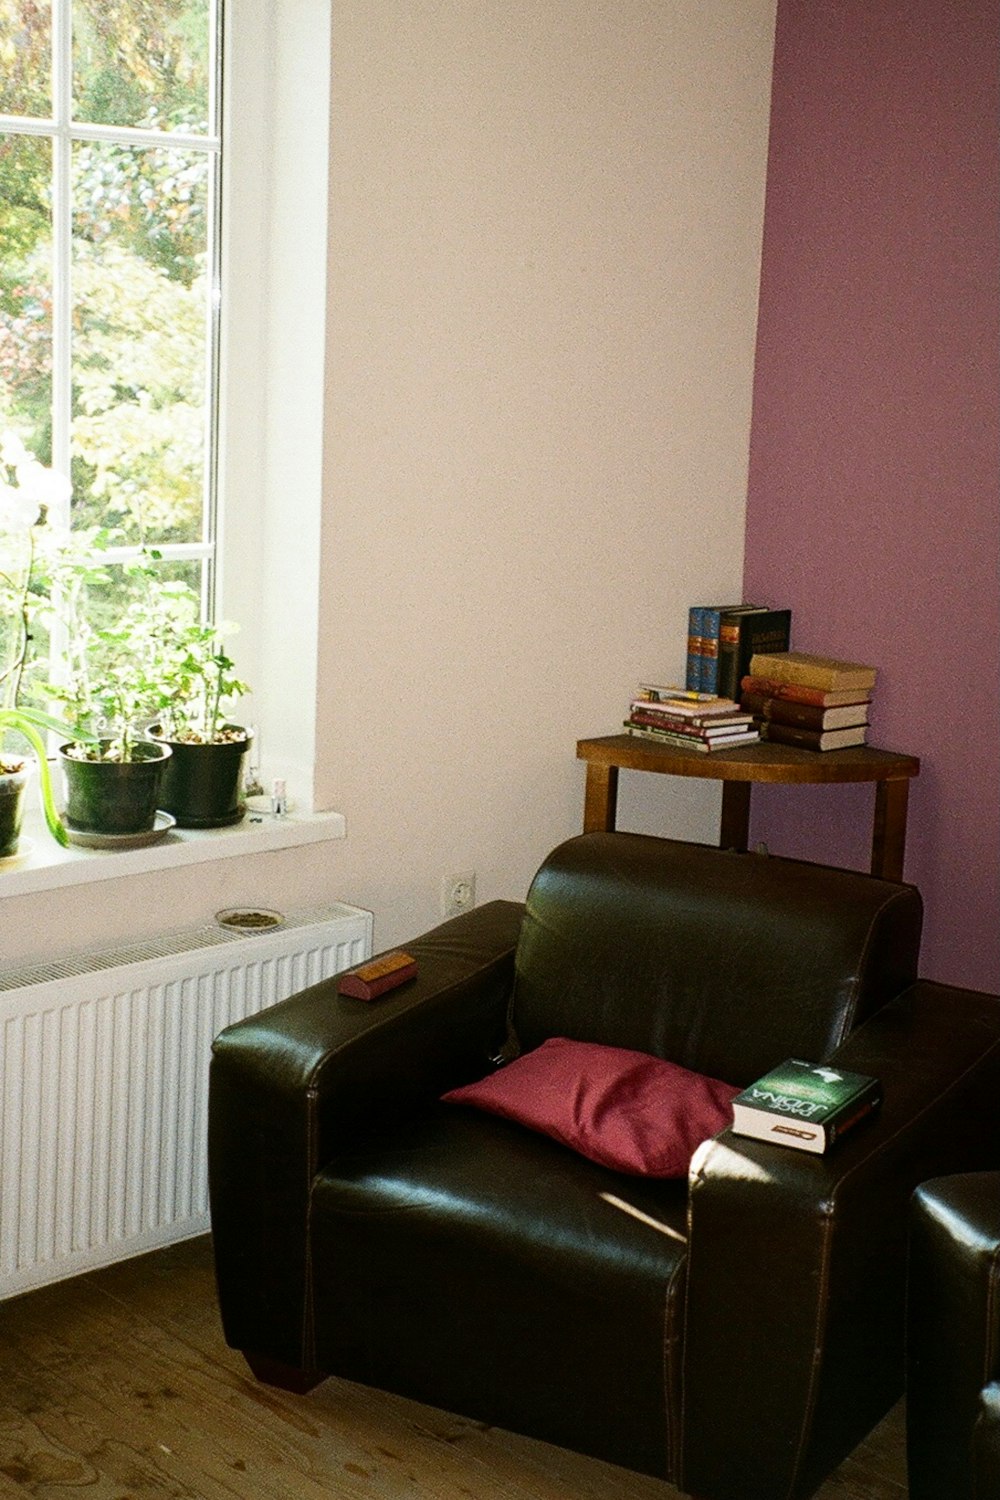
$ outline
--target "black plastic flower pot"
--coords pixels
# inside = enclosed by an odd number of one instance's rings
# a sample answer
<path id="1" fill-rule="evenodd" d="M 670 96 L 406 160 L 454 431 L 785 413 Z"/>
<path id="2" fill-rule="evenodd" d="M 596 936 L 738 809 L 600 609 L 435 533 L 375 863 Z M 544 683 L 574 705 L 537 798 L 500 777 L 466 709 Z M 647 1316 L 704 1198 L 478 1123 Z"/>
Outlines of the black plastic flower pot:
<path id="1" fill-rule="evenodd" d="M 210 743 L 164 740 L 173 753 L 164 774 L 158 807 L 173 816 L 178 826 L 184 828 L 207 828 L 224 826 L 238 822 L 246 815 L 242 775 L 244 760 L 253 739 L 249 732 L 239 730 L 242 737 Z M 149 730 L 159 744 L 156 726 Z M 225 726 L 236 731 L 240 726 Z"/>
<path id="2" fill-rule="evenodd" d="M 23 819 L 25 794 L 31 768 L 24 764 L 19 770 L 0 771 L 0 859 L 17 853 Z"/>
<path id="3" fill-rule="evenodd" d="M 68 753 L 70 746 L 62 746 L 59 753 L 66 796 L 65 818 L 68 828 L 80 832 L 119 835 L 147 832 L 154 827 L 163 775 L 171 754 L 169 746 L 142 740 L 133 747 L 133 759 L 124 762 L 82 759 Z"/>

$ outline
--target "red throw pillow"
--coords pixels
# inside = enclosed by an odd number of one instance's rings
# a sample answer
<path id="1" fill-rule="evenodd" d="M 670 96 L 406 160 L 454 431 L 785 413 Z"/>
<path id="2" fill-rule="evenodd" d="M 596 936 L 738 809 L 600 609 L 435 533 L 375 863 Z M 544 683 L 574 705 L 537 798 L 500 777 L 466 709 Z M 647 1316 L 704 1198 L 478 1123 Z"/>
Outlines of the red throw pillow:
<path id="1" fill-rule="evenodd" d="M 657 1178 L 684 1177 L 696 1146 L 733 1122 L 732 1100 L 739 1088 L 638 1051 L 553 1037 L 480 1081 L 444 1093 L 443 1101 L 469 1105 L 503 1117 L 550 1136 L 592 1160 L 618 1171 Z"/>

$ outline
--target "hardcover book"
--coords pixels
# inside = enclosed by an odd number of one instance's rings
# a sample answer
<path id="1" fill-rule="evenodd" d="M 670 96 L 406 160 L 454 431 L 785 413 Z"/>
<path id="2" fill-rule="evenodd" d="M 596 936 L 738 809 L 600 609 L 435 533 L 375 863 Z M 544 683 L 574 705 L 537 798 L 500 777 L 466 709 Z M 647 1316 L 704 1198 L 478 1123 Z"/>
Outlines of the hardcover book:
<path id="1" fill-rule="evenodd" d="M 788 699 L 747 692 L 742 697 L 742 707 L 758 719 L 814 730 L 830 730 L 867 725 L 868 720 L 869 699 L 853 705 L 827 707 L 796 702 Z"/>
<path id="2" fill-rule="evenodd" d="M 716 689 L 722 696 L 739 697 L 741 679 L 747 674 L 753 654 L 785 652 L 790 648 L 791 609 L 758 608 L 751 610 L 725 613 L 720 620 L 718 655 L 718 668 Z"/>
<path id="3" fill-rule="evenodd" d="M 815 1064 L 798 1059 L 788 1059 L 735 1097 L 733 1132 L 820 1154 L 853 1125 L 878 1108 L 882 1098 L 881 1084 L 876 1078 L 831 1066 Z"/>
<path id="4" fill-rule="evenodd" d="M 734 717 L 747 718 L 748 714 L 735 700 L 712 697 L 697 702 L 680 699 L 664 699 L 653 701 L 640 698 L 632 700 L 631 708 L 687 720 L 696 724 L 701 724 Z"/>
<path id="5" fill-rule="evenodd" d="M 867 736 L 867 724 L 828 730 L 815 730 L 768 721 L 759 721 L 757 725 L 761 738 L 773 743 L 782 744 L 802 749 L 820 752 L 864 746 Z"/>
<path id="6" fill-rule="evenodd" d="M 718 684 L 720 645 L 722 621 L 724 617 L 734 619 L 745 614 L 755 613 L 763 607 L 745 603 L 727 606 L 706 606 L 703 611 L 702 630 L 700 642 L 700 668 L 699 681 L 701 690 L 716 693 L 720 692 Z"/>
<path id="7" fill-rule="evenodd" d="M 724 736 L 704 737 L 686 734 L 639 724 L 625 719 L 624 726 L 631 735 L 659 742 L 672 748 L 690 750 L 702 753 L 756 743 L 760 740 L 756 728 Z"/>
<path id="8" fill-rule="evenodd" d="M 638 687 L 638 696 L 645 701 L 654 702 L 675 700 L 687 702 L 706 702 L 710 704 L 717 702 L 718 695 L 703 693 L 682 687 L 641 682 Z"/>
<path id="9" fill-rule="evenodd" d="M 645 711 L 642 706 L 632 707 L 627 724 L 657 729 L 696 738 L 711 740 L 722 737 L 728 738 L 737 733 L 745 733 L 755 728 L 752 717 L 748 715 L 705 723 L 694 723 L 688 720 Z"/>
<path id="10" fill-rule="evenodd" d="M 870 700 L 870 689 L 853 689 L 825 691 L 818 688 L 780 682 L 770 678 L 748 675 L 743 677 L 741 684 L 742 692 L 784 699 L 795 702 L 827 707 L 863 703 L 867 704 Z"/>
<path id="11" fill-rule="evenodd" d="M 789 651 L 782 653 L 757 653 L 751 658 L 750 675 L 769 678 L 775 681 L 802 685 L 827 691 L 852 689 L 871 690 L 875 685 L 876 669 L 867 665 L 804 652 Z"/>
<path id="12" fill-rule="evenodd" d="M 689 611 L 685 686 L 689 689 L 715 693 L 716 687 L 719 631 L 722 613 L 758 608 L 756 606 L 738 602 L 730 604 L 690 606 Z"/>
<path id="13" fill-rule="evenodd" d="M 410 954 L 402 951 L 395 951 L 381 957 L 368 961 L 353 969 L 343 972 L 338 979 L 338 993 L 350 997 L 370 1001 L 415 977 L 417 973 L 417 963 Z"/>

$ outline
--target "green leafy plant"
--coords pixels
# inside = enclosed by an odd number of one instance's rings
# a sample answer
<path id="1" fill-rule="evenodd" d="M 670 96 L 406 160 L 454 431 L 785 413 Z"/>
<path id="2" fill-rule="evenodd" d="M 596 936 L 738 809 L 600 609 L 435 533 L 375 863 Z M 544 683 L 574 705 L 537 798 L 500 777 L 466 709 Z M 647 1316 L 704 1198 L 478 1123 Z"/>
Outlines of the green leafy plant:
<path id="1" fill-rule="evenodd" d="M 65 705 L 79 743 L 70 753 L 79 758 L 123 761 L 137 758 L 139 745 L 149 741 L 149 725 L 155 725 L 157 738 L 209 743 L 234 736 L 225 723 L 226 706 L 248 690 L 222 646 L 223 637 L 235 627 L 215 627 L 201 622 L 198 594 L 184 581 L 162 577 L 156 550 L 150 550 L 120 565 L 122 580 L 112 602 L 101 597 L 107 588 L 107 566 L 96 556 L 71 558 L 62 572 L 60 609 L 68 641 L 63 681 L 48 685 L 52 697 Z M 94 539 L 97 547 L 108 544 L 105 533 Z"/>
<path id="2" fill-rule="evenodd" d="M 38 766 L 41 803 L 47 827 L 55 840 L 65 847 L 70 841 L 57 808 L 45 743 L 40 730 L 65 735 L 68 727 L 56 719 L 39 711 L 27 709 L 0 709 L 0 731 L 9 730 L 21 735 L 30 746 Z M 24 762 L 20 759 L 9 759 L 6 748 L 0 759 L 0 772 L 19 768 Z"/>
<path id="3" fill-rule="evenodd" d="M 162 585 L 159 602 L 163 629 L 161 675 L 162 702 L 157 729 L 163 738 L 192 743 L 215 743 L 242 735 L 226 722 L 231 704 L 250 690 L 247 683 L 237 676 L 235 665 L 223 643 L 237 628 L 231 624 L 209 625 L 199 620 L 197 596 L 185 583 L 175 582 Z"/>
<path id="4" fill-rule="evenodd" d="M 80 759 L 131 761 L 143 737 L 142 721 L 158 711 L 161 701 L 157 675 L 157 642 L 142 586 L 137 596 L 126 593 L 109 612 L 102 608 L 107 591 L 108 565 L 99 559 L 99 549 L 109 543 L 106 532 L 90 537 L 90 549 L 65 555 L 58 570 L 58 613 L 64 627 L 67 645 L 59 679 L 45 685 L 49 696 L 64 705 L 72 727 L 70 754 Z M 121 566 L 127 584 L 142 582 L 145 564 L 129 561 Z"/>
<path id="5" fill-rule="evenodd" d="M 21 701 L 33 663 L 31 652 L 36 619 L 48 604 L 47 575 L 43 560 L 52 531 L 46 526 L 49 505 L 69 499 L 68 481 L 41 465 L 15 434 L 8 432 L 0 440 L 0 604 L 2 608 L 0 671 L 0 773 L 18 771 L 24 766 L 24 755 L 8 746 L 8 732 L 21 737 L 27 744 L 38 765 L 41 801 L 47 825 L 55 839 L 63 845 L 69 842 L 56 805 L 43 733 L 68 734 L 68 726 L 40 709 L 26 705 Z"/>

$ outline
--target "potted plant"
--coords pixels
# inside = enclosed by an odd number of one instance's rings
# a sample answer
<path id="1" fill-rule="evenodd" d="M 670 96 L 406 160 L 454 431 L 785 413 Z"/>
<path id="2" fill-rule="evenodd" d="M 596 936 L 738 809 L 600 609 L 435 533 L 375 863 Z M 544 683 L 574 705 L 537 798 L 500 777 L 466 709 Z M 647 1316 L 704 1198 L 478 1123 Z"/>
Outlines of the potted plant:
<path id="1" fill-rule="evenodd" d="M 89 745 L 81 732 L 60 751 L 67 796 L 67 818 L 72 828 L 121 833 L 153 829 L 157 813 L 165 813 L 181 827 L 217 827 L 243 818 L 242 767 L 252 736 L 226 718 L 228 705 L 248 690 L 223 647 L 223 637 L 235 627 L 205 625 L 200 618 L 200 598 L 185 581 L 163 577 L 156 550 L 148 550 L 121 566 L 123 575 L 113 608 L 101 603 L 107 588 L 107 567 L 94 557 L 72 560 L 61 579 L 62 607 L 68 641 L 65 681 L 50 686 L 54 697 L 65 704 L 76 727 L 92 736 Z M 140 782 L 145 789 L 142 811 L 125 812 L 123 804 Z"/>
<path id="2" fill-rule="evenodd" d="M 0 689 L 0 751 L 4 728 L 19 731 L 39 760 L 42 795 L 49 826 L 59 841 L 88 842 L 164 832 L 175 821 L 186 827 L 217 826 L 243 817 L 242 767 L 252 736 L 227 718 L 227 705 L 247 691 L 222 643 L 231 626 L 215 627 L 202 623 L 200 596 L 184 581 L 163 576 L 160 554 L 148 547 L 131 553 L 122 534 L 99 528 L 69 532 L 46 524 L 49 503 L 68 503 L 70 483 L 39 464 L 15 436 L 7 434 L 0 449 Z M 0 798 L 19 825 L 25 779 L 25 757 L 10 755 L 0 760 Z M 58 817 L 40 731 L 61 732 L 65 741 L 58 750 L 65 791 L 65 818 Z M 60 622 L 65 642 L 56 681 L 42 679 L 48 654 L 40 624 L 49 614 Z M 70 724 L 61 724 L 45 711 L 52 700 L 63 705 Z M 178 775 L 165 778 L 176 753 Z"/>
<path id="3" fill-rule="evenodd" d="M 160 785 L 171 752 L 168 746 L 152 740 L 142 727 L 165 701 L 160 672 L 160 611 L 149 583 L 150 563 L 145 556 L 120 565 L 129 589 L 111 610 L 110 622 L 102 624 L 101 591 L 107 589 L 108 569 L 91 550 L 107 544 L 104 537 L 91 537 L 91 549 L 66 559 L 60 573 L 60 613 L 66 628 L 67 646 L 62 679 L 46 686 L 51 696 L 65 705 L 72 727 L 71 738 L 58 750 L 66 796 L 65 819 L 71 832 L 115 838 L 154 832 L 160 805 Z"/>
<path id="4" fill-rule="evenodd" d="M 235 627 L 205 625 L 197 618 L 197 601 L 191 590 L 173 589 L 174 627 L 166 647 L 167 663 L 160 683 L 165 701 L 156 722 L 149 727 L 152 739 L 170 746 L 172 754 L 164 775 L 160 805 L 183 827 L 202 828 L 224 826 L 242 820 L 246 810 L 243 794 L 243 769 L 253 736 L 245 726 L 230 721 L 230 705 L 248 691 L 248 685 L 236 676 L 235 665 L 225 650 L 224 639 Z"/>
<path id="5" fill-rule="evenodd" d="M 30 776 L 30 756 L 37 763 L 41 801 L 46 823 L 54 838 L 64 846 L 69 840 L 57 808 L 43 733 L 67 734 L 67 726 L 47 713 L 22 701 L 30 689 L 31 649 L 38 618 L 49 602 L 48 548 L 53 530 L 47 523 L 49 505 L 69 499 L 69 482 L 39 463 L 16 435 L 7 431 L 0 440 L 0 859 L 17 853 L 23 817 L 25 792 Z M 8 742 L 8 734 L 26 743 L 28 752 Z"/>
<path id="6" fill-rule="evenodd" d="M 0 740 L 5 739 L 4 731 L 14 731 L 28 742 L 38 768 L 41 803 L 47 826 L 53 837 L 64 847 L 69 843 L 66 827 L 58 811 L 45 744 L 40 731 L 65 734 L 67 726 L 49 715 L 28 709 L 0 709 Z M 6 748 L 0 752 L 0 858 L 8 857 L 17 852 L 23 818 L 24 794 L 30 775 L 30 766 L 25 758 Z"/>

